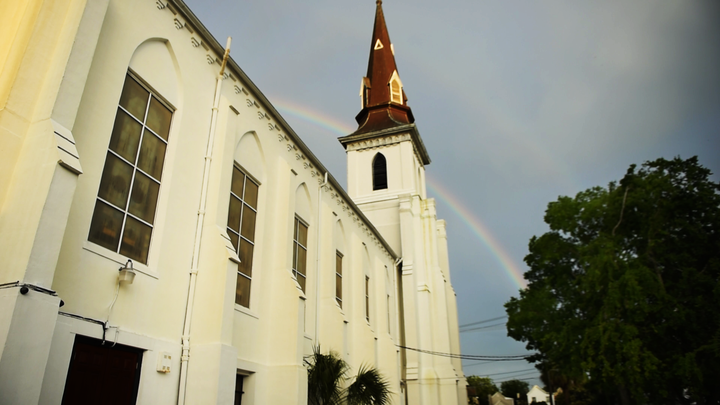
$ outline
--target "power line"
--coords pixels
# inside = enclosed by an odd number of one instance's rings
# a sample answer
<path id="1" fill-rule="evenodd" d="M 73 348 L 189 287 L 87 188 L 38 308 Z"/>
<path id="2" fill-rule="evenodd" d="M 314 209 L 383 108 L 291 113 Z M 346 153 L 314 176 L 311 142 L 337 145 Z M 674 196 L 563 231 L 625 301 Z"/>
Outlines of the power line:
<path id="1" fill-rule="evenodd" d="M 531 371 L 535 371 L 539 372 L 537 369 L 533 368 L 529 369 L 527 369 L 514 371 L 498 373 L 486 374 L 484 374 L 480 377 L 488 377 L 498 375 L 510 374 L 517 373 L 523 373 Z"/>
<path id="2" fill-rule="evenodd" d="M 467 365 L 463 365 L 463 368 L 473 367 L 479 365 L 487 364 L 491 363 L 495 363 L 491 361 L 481 361 L 483 362 L 469 364 Z"/>
<path id="3" fill-rule="evenodd" d="M 526 372 L 513 376 L 508 376 L 500 377 L 501 379 L 503 378 L 506 380 L 499 380 L 498 382 L 513 380 L 518 379 L 517 377 L 519 377 L 529 375 L 536 373 L 540 374 L 539 373 L 539 371 L 535 370 L 536 371 Z"/>
<path id="4" fill-rule="evenodd" d="M 494 327 L 506 325 L 506 322 L 502 322 L 504 323 L 492 324 L 494 325 L 481 326 L 463 330 L 460 330 L 459 333 L 460 333 L 479 330 L 492 328 Z"/>
<path id="5" fill-rule="evenodd" d="M 538 377 L 529 377 L 527 378 L 511 378 L 506 380 L 498 381 L 492 381 L 495 383 L 500 383 L 508 381 L 517 380 L 522 381 L 537 380 L 540 378 Z"/>
<path id="6" fill-rule="evenodd" d="M 427 350 L 419 349 L 398 345 L 396 346 L 404 349 L 437 356 L 470 360 L 502 361 L 514 361 L 525 360 L 531 356 L 529 355 L 507 355 L 503 356 L 487 355 L 468 355 L 449 353 L 438 352 Z"/>
<path id="7" fill-rule="evenodd" d="M 459 328 L 463 328 L 465 327 L 477 325 L 502 319 L 506 318 L 509 316 L 505 315 L 503 316 L 497 317 L 483 320 L 466 324 L 460 325 L 459 324 Z"/>

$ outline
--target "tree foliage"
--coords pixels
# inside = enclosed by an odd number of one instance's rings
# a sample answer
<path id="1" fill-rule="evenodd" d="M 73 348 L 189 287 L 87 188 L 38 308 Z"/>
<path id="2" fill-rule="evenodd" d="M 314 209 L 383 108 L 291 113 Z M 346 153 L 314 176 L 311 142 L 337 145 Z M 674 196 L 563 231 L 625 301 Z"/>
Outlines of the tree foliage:
<path id="1" fill-rule="evenodd" d="M 550 370 L 564 381 L 566 394 L 569 386 L 585 392 L 582 403 L 665 404 L 720 404 L 720 394 L 715 386 L 720 373 L 720 185 L 710 180 L 711 172 L 693 159 L 657 160 L 643 164 L 639 171 L 633 164 L 619 183 L 612 182 L 605 188 L 597 187 L 578 193 L 575 198 L 562 197 L 549 204 L 544 218 L 551 231 L 531 239 L 525 260 L 530 269 L 525 275 L 529 287 L 505 304 L 508 315 L 508 335 L 527 344 L 527 349 L 538 352 L 529 360 L 540 363 L 537 368 Z"/>
<path id="2" fill-rule="evenodd" d="M 386 405 L 390 403 L 390 396 L 389 383 L 376 368 L 365 365 L 361 365 L 357 375 L 348 379 L 347 373 L 350 369 L 347 363 L 336 353 L 332 351 L 326 354 L 322 354 L 319 345 L 313 349 L 313 355 L 305 361 L 308 371 L 308 405 Z M 346 384 L 349 380 L 353 381 L 345 388 Z"/>
<path id="3" fill-rule="evenodd" d="M 515 379 L 501 382 L 500 392 L 506 397 L 516 399 L 517 402 L 523 403 L 525 403 L 527 399 L 526 395 L 529 391 L 529 385 L 527 382 Z M 521 401 L 518 401 L 518 397 Z"/>
<path id="4" fill-rule="evenodd" d="M 494 383 L 492 379 L 488 377 L 481 377 L 472 375 L 466 378 L 467 382 L 470 387 L 474 388 L 480 404 L 487 404 L 488 402 L 487 397 L 499 391 L 497 387 Z"/>

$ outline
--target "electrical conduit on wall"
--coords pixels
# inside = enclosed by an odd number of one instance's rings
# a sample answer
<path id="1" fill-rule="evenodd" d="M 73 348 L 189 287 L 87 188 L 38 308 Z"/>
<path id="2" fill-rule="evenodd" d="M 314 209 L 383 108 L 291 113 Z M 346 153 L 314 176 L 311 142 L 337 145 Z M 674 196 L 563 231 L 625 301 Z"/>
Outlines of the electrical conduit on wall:
<path id="1" fill-rule="evenodd" d="M 320 296 L 319 292 L 320 282 L 320 253 L 321 225 L 322 204 L 321 197 L 323 188 L 328 184 L 328 173 L 326 172 L 324 176 L 324 182 L 318 187 L 318 210 L 316 246 L 316 280 L 315 303 L 315 321 L 314 346 L 318 347 L 319 321 L 319 307 L 320 309 L 319 300 Z"/>
<path id="2" fill-rule="evenodd" d="M 205 162 L 203 170 L 201 194 L 195 234 L 193 245 L 193 252 L 187 301 L 182 338 L 182 351 L 178 397 L 178 405 L 184 405 L 186 392 L 190 345 L 190 328 L 192 319 L 200 249 L 208 193 L 210 169 L 212 158 L 222 83 L 224 78 L 223 76 L 230 50 L 231 37 L 228 38 L 220 70 L 216 79 L 214 99 L 212 110 L 211 121 L 205 157 Z"/>

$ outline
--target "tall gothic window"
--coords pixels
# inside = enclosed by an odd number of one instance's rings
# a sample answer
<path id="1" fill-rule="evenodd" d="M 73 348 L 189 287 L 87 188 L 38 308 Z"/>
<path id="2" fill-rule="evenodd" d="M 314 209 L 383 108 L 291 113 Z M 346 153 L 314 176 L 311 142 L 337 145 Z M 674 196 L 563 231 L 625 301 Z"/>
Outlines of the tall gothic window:
<path id="1" fill-rule="evenodd" d="M 342 309 L 342 264 L 343 254 L 336 250 L 336 301 Z"/>
<path id="2" fill-rule="evenodd" d="M 370 323 L 370 291 L 369 286 L 370 280 L 369 276 L 365 276 L 365 309 L 366 321 Z"/>
<path id="3" fill-rule="evenodd" d="M 379 190 L 388 188 L 387 177 L 387 166 L 386 159 L 382 153 L 377 153 L 373 160 L 372 164 L 373 184 L 373 190 Z"/>
<path id="4" fill-rule="evenodd" d="M 155 94 L 129 73 L 126 77 L 117 112 L 103 171 L 88 237 L 89 241 L 142 263 L 147 263 L 150 241 L 153 228 L 160 185 L 172 114 L 171 109 Z"/>
<path id="5" fill-rule="evenodd" d="M 307 249 L 307 236 L 308 226 L 296 216 L 294 222 L 293 245 L 293 264 L 292 273 L 304 293 L 305 291 L 307 274 L 306 273 Z"/>
<path id="6" fill-rule="evenodd" d="M 236 166 L 233 169 L 227 228 L 227 232 L 232 241 L 241 262 L 238 266 L 238 270 L 236 286 L 236 303 L 249 308 L 250 291 L 252 276 L 252 264 L 254 248 L 254 234 L 257 214 L 258 184 Z"/>

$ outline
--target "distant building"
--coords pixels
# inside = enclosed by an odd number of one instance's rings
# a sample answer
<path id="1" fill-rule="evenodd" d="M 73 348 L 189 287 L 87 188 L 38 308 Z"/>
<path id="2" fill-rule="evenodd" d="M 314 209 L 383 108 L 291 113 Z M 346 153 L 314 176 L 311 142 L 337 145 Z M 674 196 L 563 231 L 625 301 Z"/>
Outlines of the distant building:
<path id="1" fill-rule="evenodd" d="M 231 57 L 224 62 L 224 48 L 181 0 L 9 1 L 0 18 L 6 36 L 0 48 L 0 258 L 0 404 L 306 404 L 308 375 L 303 361 L 315 345 L 338 352 L 356 371 L 362 363 L 376 366 L 390 382 L 394 404 L 466 404 L 466 385 L 460 361 L 429 353 L 460 353 L 456 301 L 450 278 L 445 222 L 436 218 L 435 202 L 425 194 L 425 168 L 431 161 L 417 129 L 395 63 L 381 5 L 378 1 L 367 77 L 362 82 L 358 131 L 339 139 L 348 152 L 348 192 L 338 183 Z"/>
<path id="2" fill-rule="evenodd" d="M 545 402 L 550 405 L 550 395 L 540 387 L 536 385 L 534 385 L 527 394 L 527 398 L 528 404 L 534 403 Z"/>
<path id="3" fill-rule="evenodd" d="M 501 392 L 496 392 L 495 394 L 491 395 L 488 396 L 488 400 L 490 405 L 514 405 L 515 401 L 513 398 L 504 397 Z"/>

